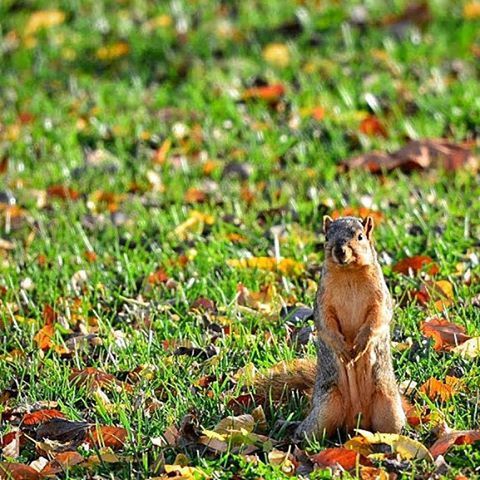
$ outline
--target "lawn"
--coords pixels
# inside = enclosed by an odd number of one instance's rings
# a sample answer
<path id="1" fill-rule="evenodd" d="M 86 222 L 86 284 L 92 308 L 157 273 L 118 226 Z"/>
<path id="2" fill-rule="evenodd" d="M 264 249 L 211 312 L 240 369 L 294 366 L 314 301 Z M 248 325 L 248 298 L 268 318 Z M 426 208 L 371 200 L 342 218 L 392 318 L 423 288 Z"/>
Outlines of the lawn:
<path id="1" fill-rule="evenodd" d="M 303 419 L 309 400 L 293 393 L 281 404 L 255 396 L 252 377 L 281 361 L 315 355 L 310 310 L 312 306 L 323 258 L 322 215 L 374 215 L 378 257 L 396 304 L 392 332 L 395 372 L 412 408 L 404 436 L 429 448 L 449 431 L 470 430 L 439 457 L 411 458 L 385 438 L 357 461 L 344 478 L 480 478 L 480 412 L 480 348 L 473 338 L 480 336 L 480 179 L 475 156 L 480 130 L 480 3 L 439 0 L 411 6 L 401 1 L 245 0 L 238 2 L 208 0 L 160 2 L 141 0 L 2 0 L 0 8 L 0 460 L 0 478 L 193 478 L 266 479 L 308 474 L 314 479 L 338 476 L 343 468 L 327 465 L 312 455 L 342 445 L 346 438 L 323 439 L 294 447 L 280 422 Z M 446 139 L 442 143 L 372 174 L 372 165 L 348 169 L 344 162 L 372 151 L 395 152 L 415 140 Z M 237 419 L 235 431 L 210 433 L 223 418 L 250 414 Z"/>

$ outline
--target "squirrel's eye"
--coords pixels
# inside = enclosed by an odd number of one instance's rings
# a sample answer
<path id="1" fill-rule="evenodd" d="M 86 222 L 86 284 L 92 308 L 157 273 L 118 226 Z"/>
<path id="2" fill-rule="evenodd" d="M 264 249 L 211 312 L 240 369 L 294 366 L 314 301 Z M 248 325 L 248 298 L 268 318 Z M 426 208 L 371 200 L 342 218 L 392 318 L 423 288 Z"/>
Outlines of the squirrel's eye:
<path id="1" fill-rule="evenodd" d="M 364 237 L 362 233 L 361 232 L 358 236 L 358 240 L 361 241 L 365 238 Z"/>

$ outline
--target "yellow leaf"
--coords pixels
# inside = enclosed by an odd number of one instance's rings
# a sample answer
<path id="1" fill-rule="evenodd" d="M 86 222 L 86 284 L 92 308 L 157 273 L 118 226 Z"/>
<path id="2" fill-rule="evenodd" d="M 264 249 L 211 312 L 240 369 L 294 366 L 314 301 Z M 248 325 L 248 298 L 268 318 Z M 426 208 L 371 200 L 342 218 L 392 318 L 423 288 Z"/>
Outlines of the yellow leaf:
<path id="1" fill-rule="evenodd" d="M 111 60 L 127 55 L 129 51 L 129 45 L 125 42 L 118 42 L 113 44 L 99 48 L 96 53 L 98 59 L 106 61 Z"/>
<path id="2" fill-rule="evenodd" d="M 284 68 L 288 66 L 290 62 L 290 53 L 288 48 L 285 44 L 279 43 L 271 43 L 264 48 L 262 53 L 264 58 L 266 62 L 277 67 Z"/>
<path id="3" fill-rule="evenodd" d="M 469 20 L 473 20 L 480 19 L 480 2 L 476 1 L 472 1 L 464 5 L 463 14 L 464 18 Z"/>
<path id="4" fill-rule="evenodd" d="M 364 454 L 365 452 L 365 448 L 369 445 L 382 444 L 386 444 L 392 447 L 393 450 L 404 459 L 408 460 L 413 459 L 422 459 L 433 460 L 431 455 L 426 447 L 419 442 L 402 435 L 381 433 L 372 433 L 368 431 L 357 429 L 357 434 L 358 432 L 362 438 L 368 442 L 367 444 L 356 437 L 345 444 L 345 447 L 358 451 Z M 359 445 L 363 451 L 357 450 L 355 449 Z"/>
<path id="5" fill-rule="evenodd" d="M 255 422 L 253 415 L 247 414 L 238 416 L 230 416 L 223 419 L 218 423 L 214 430 L 216 433 L 223 434 L 227 434 L 233 431 L 245 430 L 246 432 L 250 433 L 254 430 Z"/>
<path id="6" fill-rule="evenodd" d="M 190 212 L 188 219 L 176 227 L 173 233 L 176 238 L 182 241 L 186 239 L 190 233 L 202 234 L 205 225 L 211 225 L 215 222 L 213 216 L 199 212 L 199 211 L 194 210 Z"/>
<path id="7" fill-rule="evenodd" d="M 34 34 L 41 29 L 49 28 L 60 24 L 64 22 L 65 18 L 65 13 L 59 10 L 41 10 L 43 11 L 38 11 L 31 14 L 26 24 L 24 32 L 26 37 L 28 37 Z"/>
<path id="8" fill-rule="evenodd" d="M 459 354 L 463 357 L 473 359 L 480 355 L 480 337 L 473 337 L 460 345 L 456 346 L 452 351 Z"/>
<path id="9" fill-rule="evenodd" d="M 279 271 L 285 275 L 300 275 L 304 270 L 304 266 L 303 264 L 292 259 L 287 258 L 278 260 L 273 257 L 251 257 L 253 258 L 241 259 L 235 259 L 227 260 L 227 265 L 236 268 L 258 269 L 270 271 Z"/>

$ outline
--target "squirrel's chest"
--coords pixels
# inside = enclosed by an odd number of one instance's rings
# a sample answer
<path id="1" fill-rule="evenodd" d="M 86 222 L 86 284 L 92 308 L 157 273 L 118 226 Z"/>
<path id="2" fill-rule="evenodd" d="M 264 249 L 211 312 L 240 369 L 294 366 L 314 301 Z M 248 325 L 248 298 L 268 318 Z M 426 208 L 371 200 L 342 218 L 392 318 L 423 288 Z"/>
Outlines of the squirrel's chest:
<path id="1" fill-rule="evenodd" d="M 375 302 L 375 297 L 374 293 L 365 283 L 356 281 L 353 279 L 345 279 L 342 281 L 337 281 L 324 291 L 324 300 L 328 306 L 334 310 L 339 325 L 338 326 L 348 343 L 353 342 L 360 328 L 364 323 L 369 310 Z"/>

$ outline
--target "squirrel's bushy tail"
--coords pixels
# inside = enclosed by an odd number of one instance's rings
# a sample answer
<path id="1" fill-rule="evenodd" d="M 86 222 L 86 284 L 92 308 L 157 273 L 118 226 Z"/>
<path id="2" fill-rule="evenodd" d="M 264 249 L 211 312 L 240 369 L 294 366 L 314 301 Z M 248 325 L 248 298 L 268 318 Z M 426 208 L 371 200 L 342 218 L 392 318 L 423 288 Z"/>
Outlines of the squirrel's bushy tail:
<path id="1" fill-rule="evenodd" d="M 316 376 L 316 361 L 313 357 L 309 359 L 298 359 L 288 362 L 282 362 L 274 366 L 256 378 L 254 382 L 255 389 L 257 394 L 265 396 L 274 400 L 280 400 L 289 396 L 292 391 L 299 391 L 305 393 L 310 396 L 312 394 Z"/>

